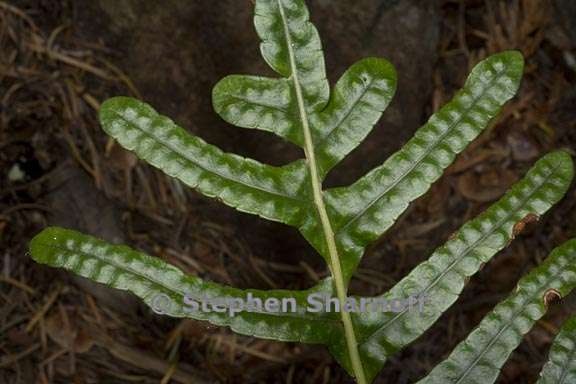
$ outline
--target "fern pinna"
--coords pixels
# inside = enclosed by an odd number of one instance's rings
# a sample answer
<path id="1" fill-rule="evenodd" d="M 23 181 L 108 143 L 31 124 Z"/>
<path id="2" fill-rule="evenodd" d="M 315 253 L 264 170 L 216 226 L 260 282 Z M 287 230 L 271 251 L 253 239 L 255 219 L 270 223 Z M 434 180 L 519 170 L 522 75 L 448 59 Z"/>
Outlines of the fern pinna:
<path id="1" fill-rule="evenodd" d="M 429 300 L 417 313 L 405 306 L 396 311 L 309 311 L 306 305 L 311 294 L 337 298 L 341 304 L 349 302 L 347 288 L 367 246 L 383 234 L 407 208 L 410 202 L 424 194 L 463 149 L 491 123 L 503 106 L 516 93 L 523 73 L 523 58 L 519 52 L 509 51 L 490 56 L 475 66 L 462 89 L 421 127 L 407 144 L 379 166 L 349 186 L 324 190 L 321 185 L 328 172 L 362 142 L 390 102 L 396 88 L 396 74 L 392 64 L 381 58 L 366 58 L 349 67 L 331 91 L 326 76 L 321 42 L 303 0 L 256 0 L 254 22 L 261 41 L 261 55 L 280 78 L 240 75 L 227 76 L 213 90 L 214 109 L 225 120 L 239 127 L 266 130 L 304 149 L 305 158 L 278 168 L 222 151 L 191 134 L 141 101 L 126 97 L 114 97 L 103 104 L 99 116 L 104 130 L 127 150 L 185 184 L 236 209 L 296 227 L 326 261 L 331 276 L 306 291 L 272 290 L 242 290 L 188 276 L 174 266 L 124 246 L 116 246 L 71 230 L 52 227 L 41 232 L 30 243 L 32 257 L 38 262 L 65 268 L 95 281 L 132 292 L 155 308 L 159 297 L 164 298 L 162 312 L 175 317 L 189 317 L 228 327 L 241 334 L 270 339 L 326 345 L 341 365 L 360 383 L 371 382 L 388 359 L 425 332 L 455 302 L 468 279 L 515 237 L 517 222 L 542 215 L 564 195 L 574 175 L 570 155 L 560 150 L 546 155 L 494 205 L 468 223 L 392 289 L 373 300 L 428 296 Z M 500 367 L 527 331 L 546 312 L 542 294 L 553 287 L 563 297 L 576 284 L 576 247 L 571 241 L 555 250 L 544 264 L 523 278 L 514 294 L 497 306 L 445 361 L 437 366 L 422 382 L 488 383 L 496 380 Z M 248 295 L 263 300 L 293 298 L 297 308 L 290 313 L 263 309 L 235 311 L 190 311 L 184 304 L 209 298 L 243 298 Z"/>

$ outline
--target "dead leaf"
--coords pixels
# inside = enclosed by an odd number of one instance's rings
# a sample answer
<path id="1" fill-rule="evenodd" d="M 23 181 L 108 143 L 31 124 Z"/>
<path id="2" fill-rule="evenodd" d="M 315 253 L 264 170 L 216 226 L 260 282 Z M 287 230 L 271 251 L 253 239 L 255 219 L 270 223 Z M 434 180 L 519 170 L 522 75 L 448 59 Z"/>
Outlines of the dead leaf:
<path id="1" fill-rule="evenodd" d="M 495 200 L 501 196 L 513 183 L 517 178 L 515 174 L 511 171 L 506 169 L 502 170 L 492 168 L 482 173 L 471 171 L 465 173 L 458 178 L 457 187 L 461 195 L 469 200 L 479 202 L 490 202 Z"/>
<path id="2" fill-rule="evenodd" d="M 76 353 L 84 353 L 89 351 L 94 344 L 94 341 L 89 334 L 72 322 L 70 322 L 71 316 L 68 320 L 69 324 L 66 325 L 66 322 L 58 312 L 56 314 L 48 318 L 46 322 L 46 329 L 47 333 L 52 340 L 62 347 L 67 349 L 72 350 Z"/>
<path id="3" fill-rule="evenodd" d="M 534 160 L 540 156 L 540 150 L 537 143 L 525 133 L 521 131 L 517 130 L 513 130 L 507 137 L 507 143 L 511 150 L 513 158 L 518 161 L 528 162 Z"/>

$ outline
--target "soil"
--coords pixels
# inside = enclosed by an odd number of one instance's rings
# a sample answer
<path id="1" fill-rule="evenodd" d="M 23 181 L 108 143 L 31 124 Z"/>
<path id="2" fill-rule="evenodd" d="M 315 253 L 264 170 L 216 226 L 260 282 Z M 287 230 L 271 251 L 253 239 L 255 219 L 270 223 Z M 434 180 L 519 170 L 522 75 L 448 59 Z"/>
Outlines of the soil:
<path id="1" fill-rule="evenodd" d="M 121 94 L 139 97 L 195 134 L 225 150 L 279 166 L 302 156 L 301 150 L 266 133 L 229 126 L 212 111 L 211 89 L 218 80 L 231 73 L 274 75 L 259 55 L 257 36 L 252 25 L 253 1 L 35 0 L 0 1 L 0 352 L 0 383 L 98 383 L 159 382 L 286 383 L 351 382 L 345 373 L 321 347 L 253 339 L 191 320 L 177 320 L 156 316 L 131 296 L 32 262 L 27 254 L 27 240 L 48 224 L 78 229 L 113 242 L 130 244 L 204 278 L 245 288 L 306 288 L 328 272 L 322 261 L 294 229 L 243 214 L 186 189 L 118 147 L 99 128 L 96 109 L 106 98 Z M 425 196 L 414 203 L 393 228 L 369 249 L 351 285 L 352 293 L 377 294 L 391 287 L 467 221 L 489 206 L 543 154 L 559 147 L 576 154 L 576 8 L 570 0 L 431 0 L 359 0 L 355 2 L 308 0 L 311 16 L 322 37 L 331 84 L 355 61 L 368 56 L 385 57 L 396 66 L 399 75 L 397 96 L 367 139 L 327 177 L 326 187 L 347 185 L 389 157 L 462 85 L 471 67 L 486 55 L 506 49 L 521 49 L 527 60 L 525 77 L 518 96 L 504 108 L 500 117 L 456 162 Z M 419 379 L 450 352 L 494 305 L 510 292 L 519 278 L 542 259 L 556 245 L 576 235 L 575 188 L 539 222 L 527 224 L 516 240 L 471 280 L 457 303 L 423 336 L 387 364 L 375 382 L 409 383 Z M 536 379 L 557 329 L 576 307 L 572 296 L 556 303 L 530 333 L 503 368 L 499 383 L 531 383 Z"/>

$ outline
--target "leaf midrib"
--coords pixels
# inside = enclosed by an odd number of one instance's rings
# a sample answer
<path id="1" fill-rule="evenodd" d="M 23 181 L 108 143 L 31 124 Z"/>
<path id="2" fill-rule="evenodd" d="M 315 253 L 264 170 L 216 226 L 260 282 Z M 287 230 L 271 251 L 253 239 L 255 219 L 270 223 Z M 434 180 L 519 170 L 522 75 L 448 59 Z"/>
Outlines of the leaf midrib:
<path id="1" fill-rule="evenodd" d="M 269 103 L 264 102 L 260 100 L 257 101 L 252 99 L 248 97 L 243 96 L 239 94 L 234 93 L 230 93 L 228 96 L 233 99 L 244 102 L 249 103 L 254 105 L 271 109 L 287 114 L 290 113 L 285 109 L 279 106 Z"/>
<path id="2" fill-rule="evenodd" d="M 314 146 L 301 88 L 289 26 L 281 0 L 277 0 L 277 4 L 283 25 L 287 48 L 290 60 L 291 74 L 296 94 L 304 136 L 306 157 L 309 168 L 314 200 L 330 258 L 331 269 L 339 301 L 343 304 L 347 297 L 347 285 L 344 280 L 334 234 L 323 198 L 321 181 L 319 177 L 315 156 Z M 354 376 L 359 384 L 366 384 L 367 381 L 359 352 L 355 331 L 350 314 L 341 310 L 340 314 L 344 330 L 348 356 L 351 363 Z"/>

